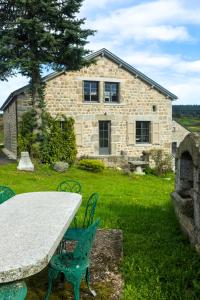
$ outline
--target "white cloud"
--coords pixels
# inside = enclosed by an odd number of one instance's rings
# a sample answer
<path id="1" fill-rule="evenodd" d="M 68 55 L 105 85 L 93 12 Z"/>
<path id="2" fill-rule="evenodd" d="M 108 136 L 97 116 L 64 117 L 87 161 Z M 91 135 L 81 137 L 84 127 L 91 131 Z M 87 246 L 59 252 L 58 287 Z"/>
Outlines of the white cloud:
<path id="1" fill-rule="evenodd" d="M 192 61 L 186 60 L 187 59 L 181 57 L 181 55 L 171 55 L 164 53 L 154 53 L 151 51 L 132 51 L 131 53 L 127 54 L 124 55 L 124 60 L 140 69 L 142 68 L 151 71 L 149 70 L 155 69 L 165 71 L 169 71 L 175 74 L 180 74 L 184 75 L 184 76 L 189 74 L 193 75 L 194 73 L 200 76 L 200 59 L 196 60 L 190 60 Z"/>
<path id="2" fill-rule="evenodd" d="M 169 86 L 169 88 L 177 94 L 179 98 L 179 100 L 175 101 L 174 104 L 196 104 L 200 105 L 200 78 L 192 77 L 188 78 L 185 78 L 186 80 L 182 82 L 173 84 L 172 82 Z"/>
<path id="3" fill-rule="evenodd" d="M 178 64 L 177 65 L 178 71 L 183 73 L 187 73 L 191 72 L 195 73 L 199 73 L 199 77 L 200 75 L 200 60 L 196 60 L 194 61 L 183 61 Z"/>
<path id="4" fill-rule="evenodd" d="M 151 40 L 170 41 L 175 41 L 173 40 L 180 41 L 186 41 L 191 39 L 191 38 L 185 27 L 181 26 L 177 27 L 169 26 L 170 25 L 166 26 L 162 25 L 163 26 L 157 26 L 147 27 L 145 31 L 140 31 L 133 33 L 138 39 L 144 39 L 146 38 Z M 138 34 L 139 32 L 139 36 Z"/>
<path id="5" fill-rule="evenodd" d="M 117 36 L 123 39 L 131 38 L 137 40 L 144 40 L 148 39 L 150 40 L 173 41 L 184 41 L 192 39 L 185 25 L 188 23 L 195 23 L 200 24 L 200 5 L 196 10 L 184 7 L 184 1 L 178 0 L 159 0 L 142 4 L 129 6 L 125 8 L 113 10 L 105 17 L 105 14 L 101 13 L 97 16 L 90 16 L 87 25 L 91 28 L 98 30 L 99 34 L 110 35 L 112 40 L 112 36 Z"/>
<path id="6" fill-rule="evenodd" d="M 168 68 L 174 64 L 175 62 L 176 64 L 178 58 L 175 56 L 164 54 L 155 54 L 149 51 L 143 52 L 145 51 L 132 51 L 131 53 L 127 54 L 125 54 L 124 59 L 127 62 L 140 69 L 144 67 L 147 68 L 151 69 L 153 68 L 157 68 L 161 69 Z"/>
<path id="7" fill-rule="evenodd" d="M 17 75 L 16 77 L 8 78 L 8 81 L 0 81 L 0 106 L 1 106 L 9 95 L 11 93 L 15 90 L 20 88 L 27 84 L 29 80 L 25 77 L 20 76 L 22 75 Z"/>
<path id="8" fill-rule="evenodd" d="M 114 1 L 118 2 L 120 1 L 112 0 L 100 0 L 96 1 L 92 0 L 85 0 L 83 3 L 82 9 L 87 9 L 102 8 L 106 6 L 106 5 L 112 1 Z"/>
<path id="9" fill-rule="evenodd" d="M 100 10 L 105 9 L 108 5 L 112 5 L 114 2 L 115 6 L 116 4 L 120 4 L 124 3 L 125 5 L 126 0 L 100 0 L 96 1 L 92 0 L 87 0 L 83 1 L 83 4 L 81 8 L 80 14 L 84 17 L 88 14 L 94 10 Z"/>
<path id="10" fill-rule="evenodd" d="M 172 55 L 159 53 L 159 54 L 154 53 L 150 51 L 134 51 L 130 54 L 125 54 L 123 58 L 126 61 L 166 88 L 178 96 L 179 100 L 175 104 L 200 104 L 200 60 L 189 61 L 179 55 Z"/>

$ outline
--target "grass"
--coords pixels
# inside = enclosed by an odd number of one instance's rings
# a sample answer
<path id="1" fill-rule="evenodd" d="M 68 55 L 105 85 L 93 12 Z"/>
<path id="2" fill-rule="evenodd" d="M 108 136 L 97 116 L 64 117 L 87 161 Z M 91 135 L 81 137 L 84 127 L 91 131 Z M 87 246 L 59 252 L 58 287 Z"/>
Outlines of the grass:
<path id="1" fill-rule="evenodd" d="M 83 204 L 79 214 L 83 213 L 86 200 L 91 193 L 97 191 L 100 193 L 100 200 L 97 207 L 96 215 L 101 217 L 101 227 L 110 228 L 119 228 L 123 230 L 124 242 L 124 259 L 121 269 L 125 282 L 123 300 L 167 300 L 200 299 L 200 257 L 191 247 L 187 240 L 181 232 L 170 200 L 170 193 L 173 189 L 173 177 L 169 180 L 152 176 L 130 177 L 123 175 L 119 171 L 106 170 L 101 174 L 89 172 L 72 168 L 64 174 L 58 174 L 46 166 L 38 167 L 34 174 L 16 171 L 16 164 L 5 165 L 0 167 L 0 172 L 1 184 L 10 186 L 18 193 L 33 191 L 54 190 L 60 181 L 66 178 L 72 178 L 81 182 L 83 186 Z M 28 280 L 29 291 L 28 300 L 38 300 L 43 299 L 46 287 L 47 275 L 45 271 Z M 95 286 L 98 295 L 97 300 L 102 299 L 109 299 L 111 290 L 100 286 Z M 66 292 L 56 291 L 50 299 L 52 300 L 66 299 Z"/>
<path id="2" fill-rule="evenodd" d="M 175 118 L 175 120 L 176 120 L 185 127 L 192 132 L 200 132 L 200 119 L 196 118 L 189 117 L 185 116 L 186 117 Z"/>

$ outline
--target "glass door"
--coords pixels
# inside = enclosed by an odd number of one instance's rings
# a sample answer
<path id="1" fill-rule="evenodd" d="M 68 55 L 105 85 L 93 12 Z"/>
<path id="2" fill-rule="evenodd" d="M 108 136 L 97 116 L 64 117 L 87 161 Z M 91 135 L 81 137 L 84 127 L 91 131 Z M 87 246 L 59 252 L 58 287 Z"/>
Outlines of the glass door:
<path id="1" fill-rule="evenodd" d="M 99 121 L 99 154 L 102 155 L 107 155 L 111 154 L 111 121 Z"/>

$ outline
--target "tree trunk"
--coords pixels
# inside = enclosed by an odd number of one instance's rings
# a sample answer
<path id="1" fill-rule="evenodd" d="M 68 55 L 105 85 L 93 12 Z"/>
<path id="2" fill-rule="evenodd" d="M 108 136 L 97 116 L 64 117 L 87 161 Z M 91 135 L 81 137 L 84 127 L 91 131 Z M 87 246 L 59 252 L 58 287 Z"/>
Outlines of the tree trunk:
<path id="1" fill-rule="evenodd" d="M 39 67 L 38 69 L 33 71 L 32 73 L 31 84 L 31 94 L 32 98 L 33 108 L 36 114 L 36 118 L 35 116 L 36 122 L 36 127 L 34 131 L 34 135 L 35 134 L 39 137 L 42 133 L 42 115 L 44 107 L 44 88 L 41 77 Z"/>

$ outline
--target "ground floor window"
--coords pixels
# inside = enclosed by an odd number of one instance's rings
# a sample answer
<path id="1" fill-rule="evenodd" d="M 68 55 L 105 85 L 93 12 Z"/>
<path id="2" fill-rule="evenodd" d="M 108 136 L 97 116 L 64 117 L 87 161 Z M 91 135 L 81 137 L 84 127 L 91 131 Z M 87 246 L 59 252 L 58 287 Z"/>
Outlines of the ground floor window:
<path id="1" fill-rule="evenodd" d="M 62 131 L 65 131 L 66 129 L 66 121 L 57 121 L 59 122 L 59 126 Z"/>
<path id="2" fill-rule="evenodd" d="M 148 121 L 136 121 L 136 143 L 150 143 L 151 141 L 151 127 L 150 125 L 152 124 Z"/>
<path id="3" fill-rule="evenodd" d="M 177 150 L 177 142 L 172 142 L 172 154 L 175 155 Z"/>
<path id="4" fill-rule="evenodd" d="M 107 155 L 111 154 L 111 121 L 99 121 L 99 154 L 102 155 Z"/>

